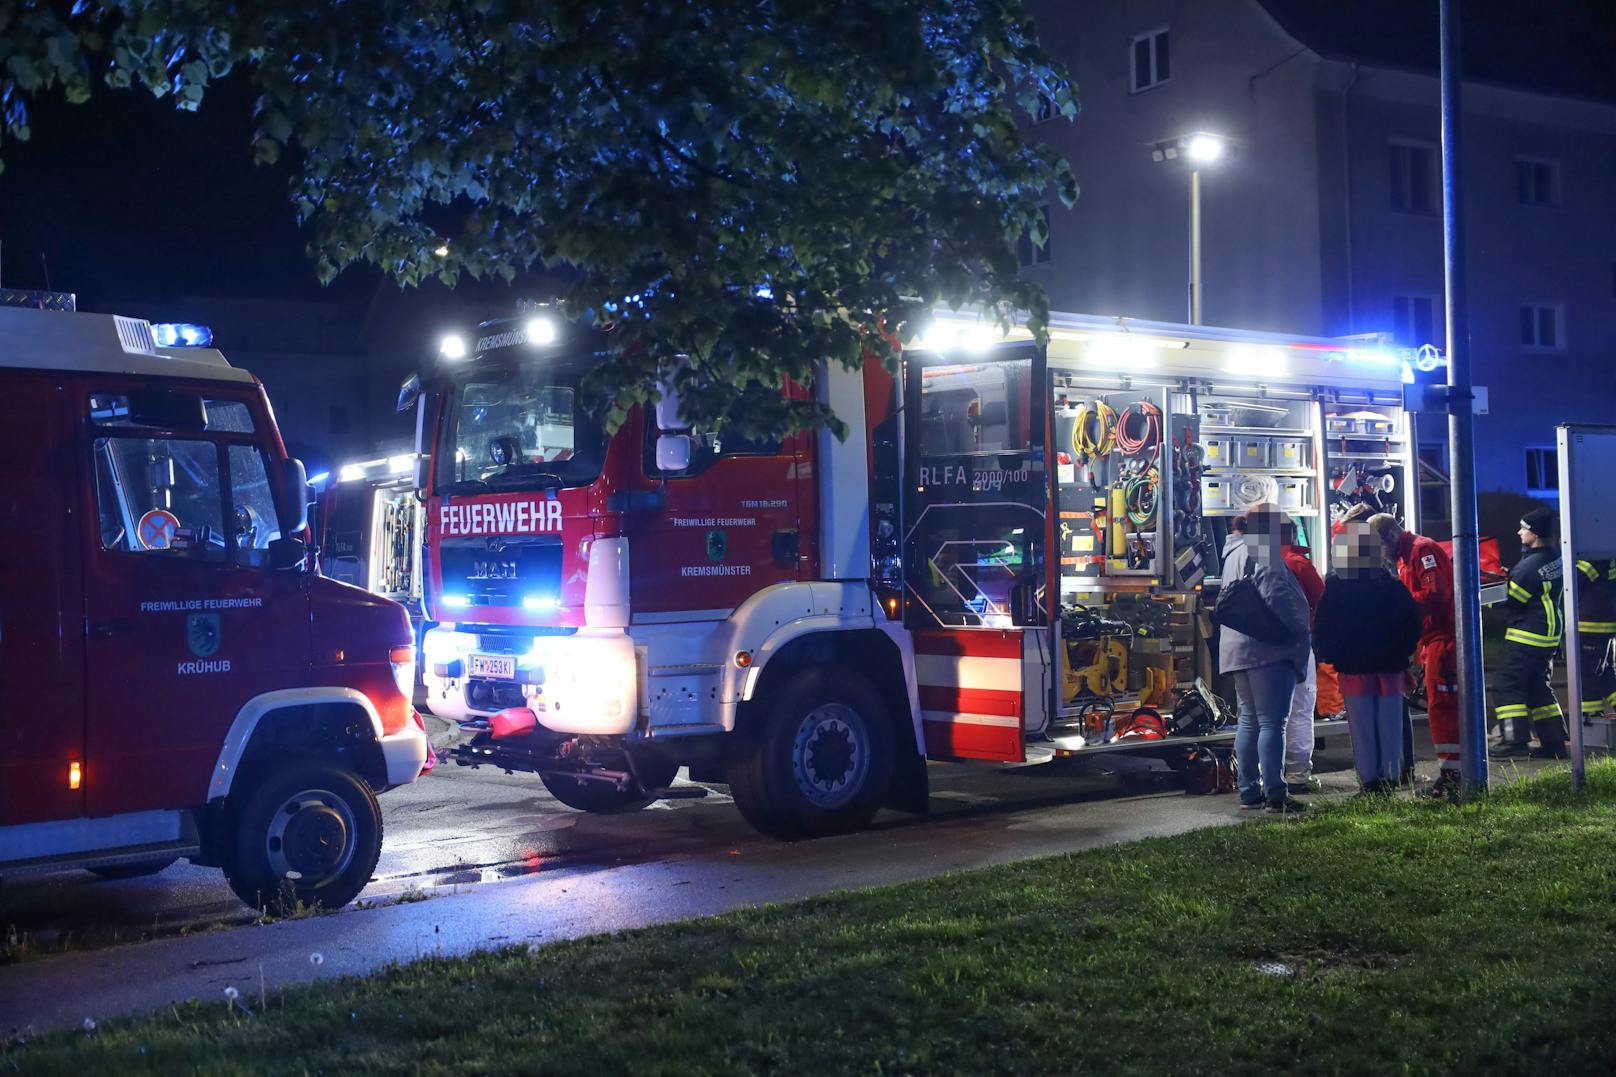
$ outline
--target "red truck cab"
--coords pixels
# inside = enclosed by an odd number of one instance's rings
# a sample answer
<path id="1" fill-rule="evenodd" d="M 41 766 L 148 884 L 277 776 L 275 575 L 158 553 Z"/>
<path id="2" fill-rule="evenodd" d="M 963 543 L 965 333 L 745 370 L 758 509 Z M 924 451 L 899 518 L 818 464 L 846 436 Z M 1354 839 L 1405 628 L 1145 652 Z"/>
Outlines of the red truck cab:
<path id="1" fill-rule="evenodd" d="M 81 867 L 106 875 L 141 874 L 182 858 L 222 868 L 236 894 L 254 906 L 344 905 L 367 884 L 379 856 L 382 828 L 375 794 L 417 779 L 429 754 L 425 731 L 409 700 L 415 652 L 405 611 L 392 602 L 315 574 L 305 541 L 307 488 L 301 463 L 287 457 L 261 383 L 210 349 L 159 347 L 147 322 L 116 316 L 0 308 L 0 515 L 7 548 L 0 563 L 0 776 L 0 877 Z"/>

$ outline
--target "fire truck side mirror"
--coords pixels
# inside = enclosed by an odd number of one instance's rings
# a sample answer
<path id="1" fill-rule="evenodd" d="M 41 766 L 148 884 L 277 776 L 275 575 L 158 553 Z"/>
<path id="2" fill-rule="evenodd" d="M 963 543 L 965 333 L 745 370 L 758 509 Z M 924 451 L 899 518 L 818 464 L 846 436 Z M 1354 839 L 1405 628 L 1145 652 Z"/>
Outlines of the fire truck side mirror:
<path id="1" fill-rule="evenodd" d="M 397 399 L 396 408 L 398 413 L 405 413 L 415 406 L 422 392 L 422 383 L 418 373 L 412 373 L 401 383 Z"/>
<path id="2" fill-rule="evenodd" d="M 655 452 L 657 469 L 662 472 L 684 472 L 690 467 L 691 451 L 691 439 L 688 435 L 678 434 L 665 434 L 658 437 Z"/>
<path id="3" fill-rule="evenodd" d="M 271 482 L 271 492 L 280 524 L 281 533 L 288 536 L 302 531 L 308 526 L 307 478 L 304 466 L 299 459 L 287 459 L 278 462 L 272 471 Z"/>
<path id="4" fill-rule="evenodd" d="M 267 548 L 268 564 L 271 569 L 280 571 L 295 569 L 301 570 L 306 564 L 308 548 L 302 539 L 294 537 L 282 537 L 270 540 Z"/>

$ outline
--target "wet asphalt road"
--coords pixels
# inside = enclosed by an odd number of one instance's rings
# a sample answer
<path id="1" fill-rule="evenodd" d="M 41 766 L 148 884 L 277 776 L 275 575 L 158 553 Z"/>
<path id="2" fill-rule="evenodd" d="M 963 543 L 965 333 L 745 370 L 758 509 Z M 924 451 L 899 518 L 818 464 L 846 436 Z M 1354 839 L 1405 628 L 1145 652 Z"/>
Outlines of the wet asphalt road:
<path id="1" fill-rule="evenodd" d="M 815 842 L 784 846 L 748 828 L 721 786 L 708 788 L 703 798 L 664 801 L 627 815 L 594 816 L 572 811 L 551 798 L 536 777 L 443 763 L 430 776 L 382 796 L 385 834 L 380 864 L 361 900 L 380 904 L 417 892 L 438 896 L 542 874 L 585 874 L 651 862 L 701 861 L 766 852 L 771 856 L 812 859 Z M 926 818 L 884 811 L 869 834 L 840 840 L 885 845 L 900 832 L 899 855 L 921 865 L 953 837 L 938 822 L 971 819 L 985 836 L 998 827 L 1032 826 L 1041 811 L 1093 802 L 1141 801 L 1137 812 L 1107 813 L 1100 831 L 1106 841 L 1129 841 L 1171 821 L 1174 828 L 1234 815 L 1233 797 L 1184 797 L 1178 777 L 1164 771 L 1132 772 L 1150 764 L 1135 757 L 1111 754 L 1097 761 L 1012 768 L 939 764 L 931 766 L 931 812 Z M 201 926 L 246 922 L 253 915 L 235 899 L 218 871 L 181 862 L 152 877 L 106 882 L 82 871 L 13 881 L 0 888 L 0 929 L 45 950 L 162 937 Z M 1318 755 L 1318 767 L 1329 786 L 1345 791 L 1353 787 L 1344 735 Z M 1047 852 L 1069 847 L 1053 837 Z"/>

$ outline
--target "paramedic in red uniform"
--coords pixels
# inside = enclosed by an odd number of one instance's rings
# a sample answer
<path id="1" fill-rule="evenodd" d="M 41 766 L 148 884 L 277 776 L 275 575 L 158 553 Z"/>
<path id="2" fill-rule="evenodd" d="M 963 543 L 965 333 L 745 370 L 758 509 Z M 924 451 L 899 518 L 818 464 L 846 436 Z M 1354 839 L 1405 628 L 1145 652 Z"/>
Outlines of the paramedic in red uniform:
<path id="1" fill-rule="evenodd" d="M 1424 671 L 1429 729 L 1440 768 L 1438 777 L 1420 790 L 1422 796 L 1456 796 L 1460 785 L 1458 693 L 1452 558 L 1435 541 L 1407 530 L 1390 514 L 1375 514 L 1367 522 L 1372 532 L 1379 536 L 1386 559 L 1394 563 L 1400 580 L 1412 595 L 1421 615 L 1422 627 L 1418 652 Z"/>

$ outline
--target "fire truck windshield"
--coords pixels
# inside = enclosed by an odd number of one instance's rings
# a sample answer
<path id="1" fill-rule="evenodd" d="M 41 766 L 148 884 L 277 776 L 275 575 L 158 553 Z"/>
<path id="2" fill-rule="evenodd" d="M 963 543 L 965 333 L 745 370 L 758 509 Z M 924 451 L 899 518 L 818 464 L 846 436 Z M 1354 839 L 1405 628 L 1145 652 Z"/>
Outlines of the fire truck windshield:
<path id="1" fill-rule="evenodd" d="M 606 438 L 600 422 L 583 403 L 580 366 L 556 362 L 531 362 L 477 370 L 450 386 L 437 461 L 437 492 L 443 494 L 588 485 L 601 474 Z"/>

